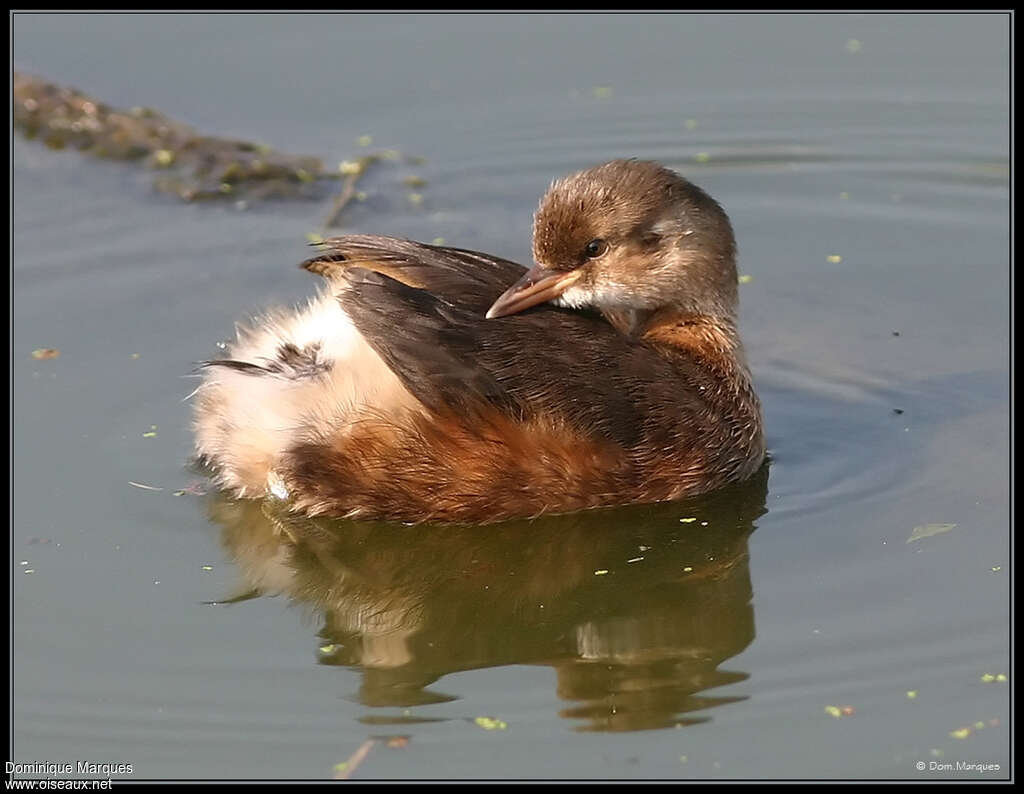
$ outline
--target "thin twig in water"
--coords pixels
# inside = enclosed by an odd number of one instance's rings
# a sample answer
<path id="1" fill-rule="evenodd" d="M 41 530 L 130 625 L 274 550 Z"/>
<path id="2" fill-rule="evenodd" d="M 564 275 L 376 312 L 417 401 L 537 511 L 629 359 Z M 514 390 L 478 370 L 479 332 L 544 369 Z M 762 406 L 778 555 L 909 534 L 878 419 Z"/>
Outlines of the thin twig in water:
<path id="1" fill-rule="evenodd" d="M 373 738 L 368 739 L 351 755 L 347 761 L 337 765 L 335 769 L 334 779 L 349 779 L 356 769 L 366 757 L 372 748 L 378 741 Z"/>
<path id="2" fill-rule="evenodd" d="M 342 190 L 335 200 L 331 210 L 325 221 L 325 227 L 329 228 L 337 226 L 342 211 L 356 194 L 356 185 L 358 181 L 365 173 L 370 165 L 380 160 L 381 156 L 376 153 L 359 158 L 355 163 L 351 171 L 347 176 L 343 184 Z"/>

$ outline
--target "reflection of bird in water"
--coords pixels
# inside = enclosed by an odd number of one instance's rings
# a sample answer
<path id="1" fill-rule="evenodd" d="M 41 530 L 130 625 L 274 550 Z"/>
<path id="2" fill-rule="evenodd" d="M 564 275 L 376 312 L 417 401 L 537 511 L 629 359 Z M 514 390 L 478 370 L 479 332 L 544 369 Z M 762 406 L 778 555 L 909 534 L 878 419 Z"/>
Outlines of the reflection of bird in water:
<path id="1" fill-rule="evenodd" d="M 197 396 L 196 449 L 226 490 L 236 496 L 281 498 L 297 513 L 416 522 L 482 523 L 604 506 L 663 501 L 694 495 L 751 477 L 764 458 L 760 408 L 736 328 L 737 278 L 733 230 L 723 209 L 701 189 L 655 162 L 615 161 L 554 182 L 535 216 L 533 247 L 536 266 L 525 272 L 516 264 L 487 254 L 384 237 L 348 236 L 324 241 L 325 251 L 304 266 L 329 278 L 327 288 L 302 311 L 269 316 L 240 332 L 224 358 L 206 363 Z"/>
<path id="2" fill-rule="evenodd" d="M 755 632 L 746 540 L 765 508 L 767 465 L 751 481 L 683 502 L 602 510 L 487 527 L 439 527 L 300 518 L 271 503 L 212 497 L 211 516 L 221 526 L 223 542 L 237 563 L 248 591 L 285 595 L 322 617 L 319 660 L 321 664 L 354 666 L 363 672 L 359 701 L 369 706 L 411 707 L 452 698 L 427 688 L 447 673 L 512 664 L 547 664 L 557 671 L 559 696 L 573 702 L 562 714 L 585 720 L 585 730 L 626 730 L 661 727 L 707 719 L 706 715 L 682 716 L 736 699 L 699 695 L 703 690 L 746 678 L 746 674 L 722 671 L 718 666 L 750 644 Z M 367 721 L 391 719 L 372 714 Z"/>

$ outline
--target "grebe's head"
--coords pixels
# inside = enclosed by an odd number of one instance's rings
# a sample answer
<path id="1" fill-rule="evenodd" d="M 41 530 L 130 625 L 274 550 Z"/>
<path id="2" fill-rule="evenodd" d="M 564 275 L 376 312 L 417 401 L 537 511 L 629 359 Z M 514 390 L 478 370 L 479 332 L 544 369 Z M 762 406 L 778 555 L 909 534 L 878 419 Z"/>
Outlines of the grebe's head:
<path id="1" fill-rule="evenodd" d="M 488 318 L 510 315 L 547 301 L 565 307 L 620 311 L 655 311 L 669 306 L 684 313 L 731 319 L 735 315 L 737 300 L 736 245 L 729 219 L 717 202 L 697 186 L 656 162 L 617 160 L 555 181 L 542 199 L 535 217 L 533 239 L 534 267 L 497 299 L 486 314 Z"/>

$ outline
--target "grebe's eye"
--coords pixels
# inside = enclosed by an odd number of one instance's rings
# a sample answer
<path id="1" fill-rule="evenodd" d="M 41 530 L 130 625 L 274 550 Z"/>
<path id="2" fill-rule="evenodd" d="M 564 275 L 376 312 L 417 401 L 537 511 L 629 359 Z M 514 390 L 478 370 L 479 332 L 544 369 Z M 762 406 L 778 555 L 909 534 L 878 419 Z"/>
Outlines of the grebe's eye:
<path id="1" fill-rule="evenodd" d="M 587 258 L 593 259 L 602 256 L 607 250 L 609 245 L 602 239 L 598 238 L 590 241 L 585 247 L 584 252 Z"/>

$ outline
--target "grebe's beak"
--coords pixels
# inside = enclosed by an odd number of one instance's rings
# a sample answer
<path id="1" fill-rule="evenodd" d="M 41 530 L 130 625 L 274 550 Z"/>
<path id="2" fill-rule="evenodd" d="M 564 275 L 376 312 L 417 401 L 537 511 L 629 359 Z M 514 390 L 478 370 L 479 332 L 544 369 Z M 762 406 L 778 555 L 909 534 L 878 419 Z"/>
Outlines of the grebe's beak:
<path id="1" fill-rule="evenodd" d="M 487 319 L 497 318 L 517 313 L 534 306 L 557 298 L 578 280 L 581 274 L 579 270 L 565 271 L 548 270 L 538 265 L 529 270 L 494 302 L 486 314 Z"/>

